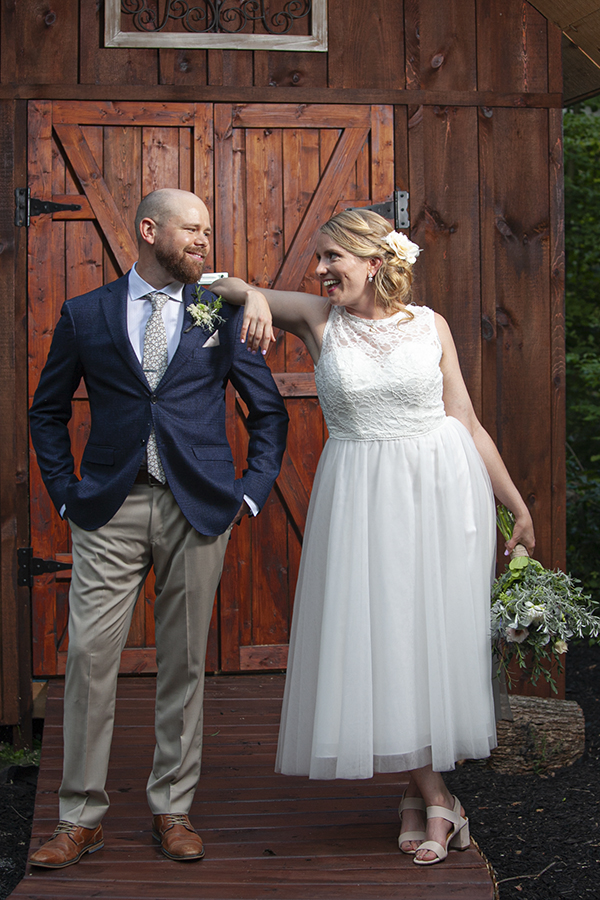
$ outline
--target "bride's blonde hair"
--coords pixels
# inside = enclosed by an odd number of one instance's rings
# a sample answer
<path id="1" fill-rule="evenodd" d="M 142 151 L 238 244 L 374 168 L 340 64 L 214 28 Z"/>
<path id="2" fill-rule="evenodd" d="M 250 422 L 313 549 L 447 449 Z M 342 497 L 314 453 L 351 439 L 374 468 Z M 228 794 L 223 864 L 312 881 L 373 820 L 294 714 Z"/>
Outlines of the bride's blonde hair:
<path id="1" fill-rule="evenodd" d="M 383 261 L 374 277 L 373 282 L 377 301 L 381 307 L 389 313 L 405 309 L 411 319 L 413 314 L 406 307 L 410 294 L 413 279 L 412 264 L 400 257 L 384 239 L 393 230 L 389 222 L 381 216 L 370 210 L 346 209 L 334 216 L 320 228 L 320 232 L 329 236 L 341 247 L 361 259 L 379 258 Z"/>

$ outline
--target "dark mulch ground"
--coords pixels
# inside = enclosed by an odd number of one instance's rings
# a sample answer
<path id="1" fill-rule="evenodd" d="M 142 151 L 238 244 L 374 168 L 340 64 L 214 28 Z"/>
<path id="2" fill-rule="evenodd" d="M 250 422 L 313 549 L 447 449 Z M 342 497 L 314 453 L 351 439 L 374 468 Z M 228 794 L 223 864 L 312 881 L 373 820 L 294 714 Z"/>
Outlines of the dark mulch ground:
<path id="1" fill-rule="evenodd" d="M 492 865 L 499 883 L 501 900 L 600 900 L 600 832 L 598 828 L 600 811 L 600 647 L 572 646 L 569 653 L 567 672 L 567 699 L 576 700 L 583 709 L 586 722 L 586 753 L 576 764 L 550 777 L 497 775 L 480 763 L 468 763 L 446 776 L 451 790 L 460 797 L 469 815 L 474 837 Z M 30 767 L 0 772 L 0 900 L 8 897 L 24 873 L 34 806 L 36 769 Z"/>

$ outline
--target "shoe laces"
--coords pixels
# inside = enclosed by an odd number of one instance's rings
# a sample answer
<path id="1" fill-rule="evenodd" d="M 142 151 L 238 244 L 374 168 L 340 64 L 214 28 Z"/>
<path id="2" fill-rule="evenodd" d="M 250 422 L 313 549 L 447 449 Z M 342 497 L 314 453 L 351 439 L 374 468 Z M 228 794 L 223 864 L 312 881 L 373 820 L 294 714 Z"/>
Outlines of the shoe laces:
<path id="1" fill-rule="evenodd" d="M 69 834 L 73 832 L 78 826 L 73 823 L 61 820 L 56 827 L 52 836 L 55 837 L 61 834 Z"/>
<path id="2" fill-rule="evenodd" d="M 168 819 L 169 825 L 181 825 L 188 828 L 190 827 L 189 819 L 186 814 L 165 814 L 165 817 Z"/>

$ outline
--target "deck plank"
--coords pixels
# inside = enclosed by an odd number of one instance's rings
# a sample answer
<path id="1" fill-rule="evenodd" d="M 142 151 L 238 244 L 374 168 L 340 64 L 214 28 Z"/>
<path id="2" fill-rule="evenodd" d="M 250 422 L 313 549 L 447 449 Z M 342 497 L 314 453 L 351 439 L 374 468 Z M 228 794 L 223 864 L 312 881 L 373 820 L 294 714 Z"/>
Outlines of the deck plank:
<path id="1" fill-rule="evenodd" d="M 190 815 L 204 838 L 208 854 L 202 862 L 180 864 L 167 860 L 151 837 L 151 820 L 145 797 L 145 782 L 153 754 L 154 678 L 122 678 L 119 682 L 116 722 L 108 784 L 111 806 L 104 820 L 105 848 L 62 871 L 29 869 L 11 897 L 33 900 L 68 900 L 90 896 L 112 900 L 416 900 L 493 900 L 494 888 L 487 866 L 474 845 L 462 853 L 452 852 L 444 865 L 419 868 L 397 850 L 398 819 L 397 807 L 406 779 L 402 774 L 380 775 L 365 781 L 314 781 L 277 775 L 273 772 L 283 675 L 207 678 L 204 733 L 203 775 Z M 50 835 L 56 823 L 62 752 L 62 682 L 50 685 L 31 845 L 33 851 Z"/>

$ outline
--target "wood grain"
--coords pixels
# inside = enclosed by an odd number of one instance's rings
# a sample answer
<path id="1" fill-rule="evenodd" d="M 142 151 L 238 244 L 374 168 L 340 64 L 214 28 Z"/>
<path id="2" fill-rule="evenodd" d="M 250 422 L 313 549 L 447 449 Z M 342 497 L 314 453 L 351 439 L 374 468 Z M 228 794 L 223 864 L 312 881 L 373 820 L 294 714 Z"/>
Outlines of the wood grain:
<path id="1" fill-rule="evenodd" d="M 115 202 L 92 155 L 81 130 L 77 125 L 54 124 L 55 131 L 88 199 L 119 266 L 123 272 L 127 271 L 137 256 L 136 244 L 124 224 Z"/>
<path id="2" fill-rule="evenodd" d="M 273 772 L 283 675 L 248 675 L 208 678 L 206 684 L 202 778 L 191 810 L 192 821 L 198 824 L 206 846 L 206 857 L 200 865 L 179 866 L 166 862 L 150 836 L 151 823 L 144 792 L 153 752 L 154 678 L 128 678 L 119 680 L 115 734 L 108 783 L 111 808 L 104 821 L 105 848 L 65 871 L 30 870 L 12 895 L 16 898 L 79 898 L 83 896 L 183 900 L 201 895 L 222 900 L 242 900 L 275 895 L 284 900 L 365 900 L 432 900 L 492 900 L 495 892 L 486 864 L 473 845 L 463 853 L 451 852 L 445 864 L 421 870 L 397 850 L 398 800 L 406 784 L 404 775 L 379 775 L 364 781 L 317 781 L 278 775 Z M 60 779 L 62 702 L 60 684 L 50 685 L 31 848 L 36 849 L 51 833 L 56 821 L 56 792 Z"/>

